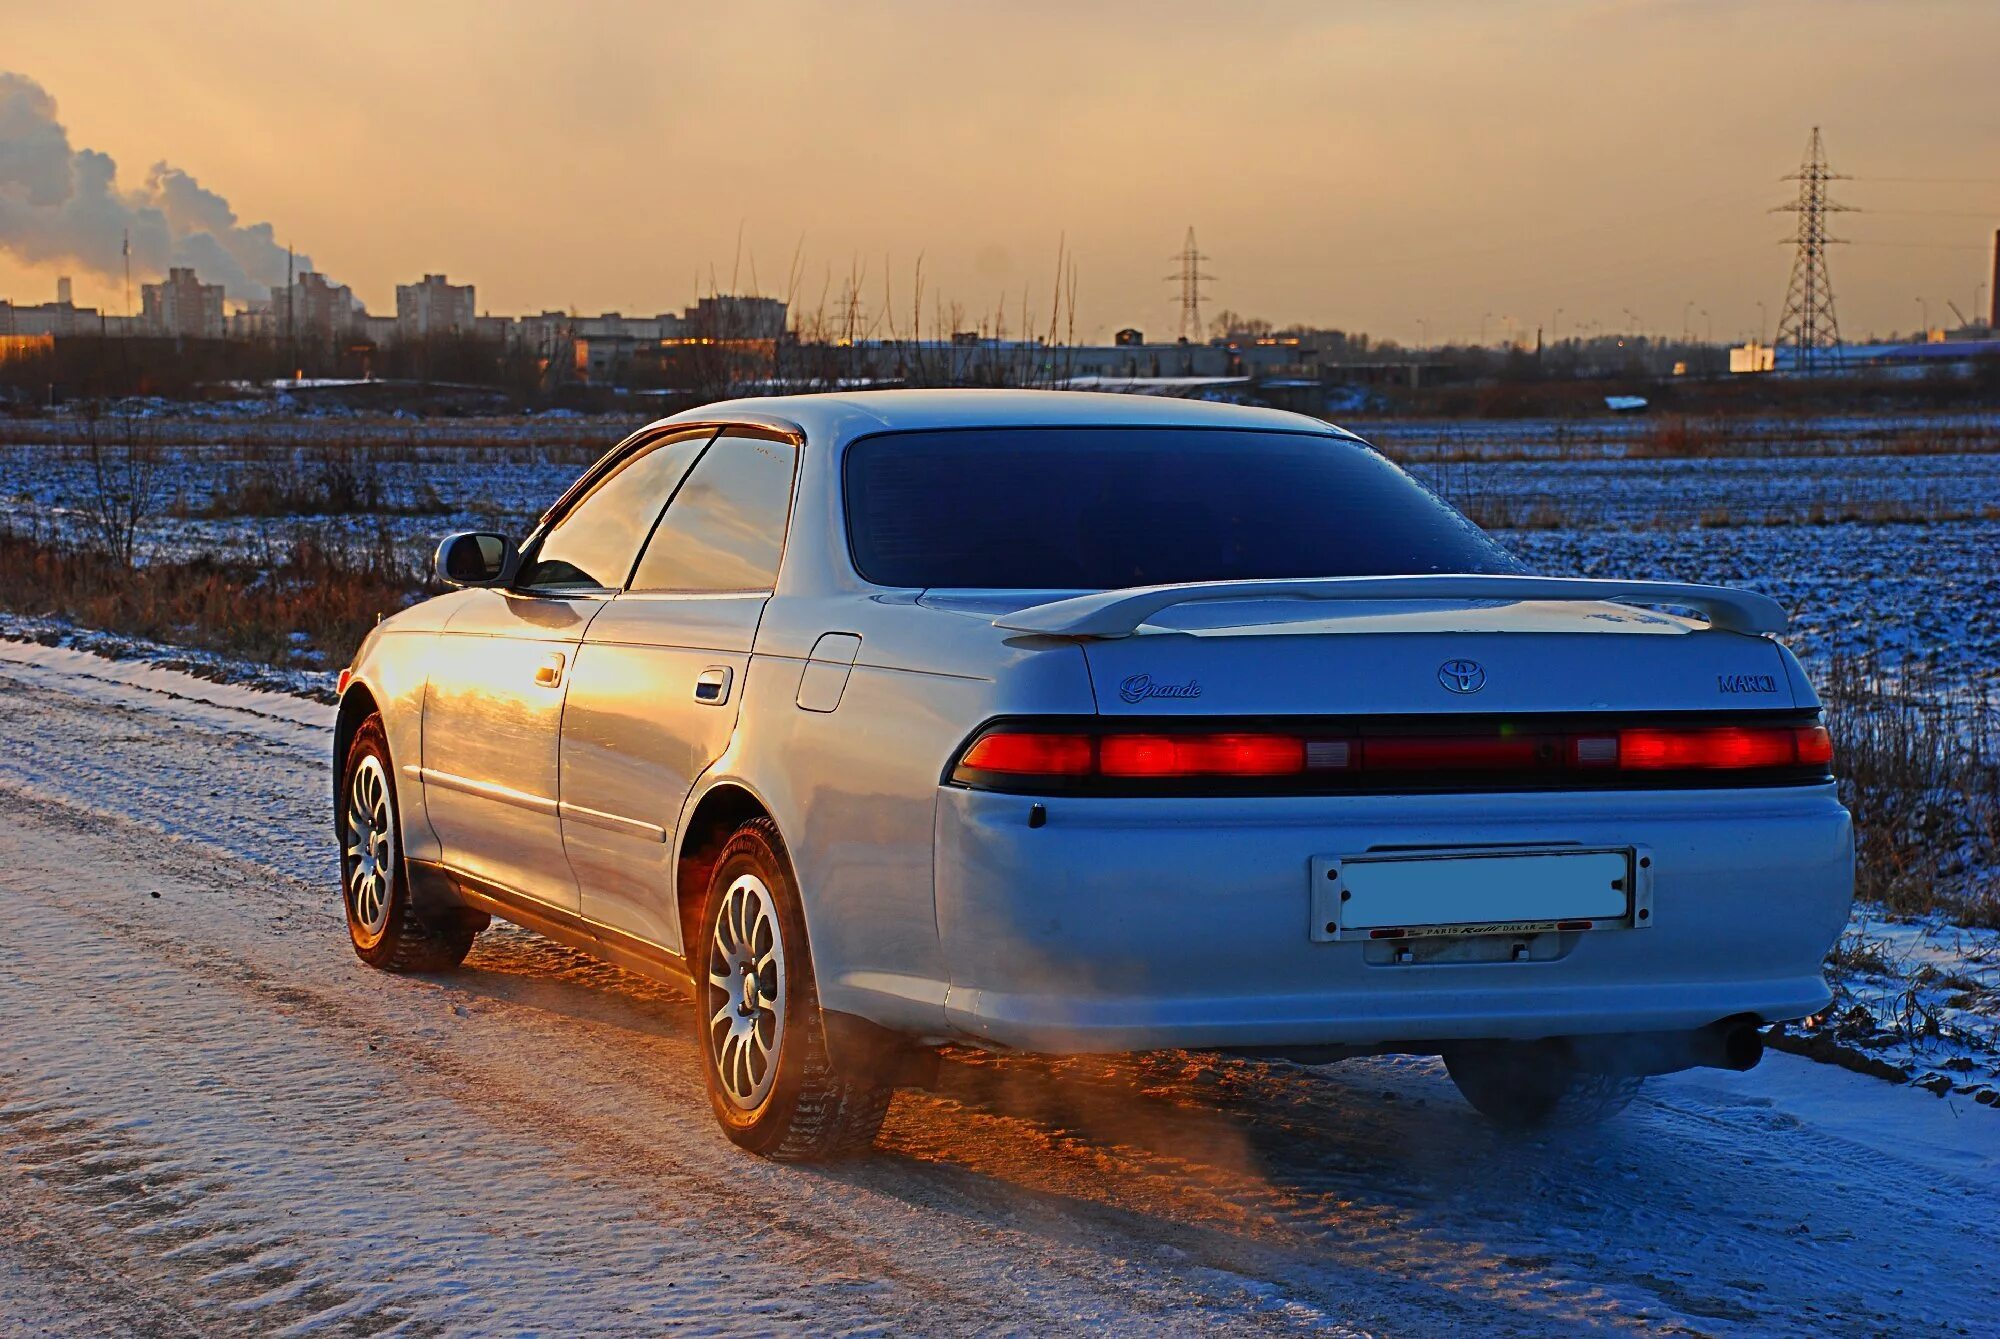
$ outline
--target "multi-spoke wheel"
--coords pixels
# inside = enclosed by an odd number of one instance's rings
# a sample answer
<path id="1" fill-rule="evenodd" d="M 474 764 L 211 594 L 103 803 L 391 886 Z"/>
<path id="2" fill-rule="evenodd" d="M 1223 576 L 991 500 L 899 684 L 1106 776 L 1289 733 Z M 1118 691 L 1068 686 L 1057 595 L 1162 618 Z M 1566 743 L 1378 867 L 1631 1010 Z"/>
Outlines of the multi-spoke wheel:
<path id="1" fill-rule="evenodd" d="M 357 730 L 343 765 L 337 821 L 341 852 L 343 900 L 350 934 L 357 955 L 371 965 L 397 972 L 436 971 L 456 966 L 468 953 L 476 931 L 466 920 L 435 924 L 421 916 L 413 905 L 402 864 L 392 766 L 380 715 L 369 717 Z"/>
<path id="2" fill-rule="evenodd" d="M 776 1078 L 776 1058 L 784 1038 L 784 938 L 770 890 L 755 873 L 738 874 L 722 893 L 722 904 L 710 938 L 705 1002 L 710 1060 L 725 1096 L 741 1110 L 753 1111 L 769 1093 Z"/>
<path id="3" fill-rule="evenodd" d="M 364 754 L 349 779 L 343 843 L 349 916 L 368 936 L 380 937 L 388 917 L 391 882 L 395 874 L 393 823 L 388 782 L 379 757 Z"/>
<path id="4" fill-rule="evenodd" d="M 742 825 L 723 846 L 714 866 L 692 962 L 701 963 L 697 1003 L 705 1071 L 712 1106 L 728 1137 L 739 1146 L 778 1160 L 813 1160 L 859 1152 L 871 1145 L 886 1112 L 891 1090 L 867 1075 L 836 1070 L 829 1058 L 797 887 L 775 825 L 762 817 Z"/>

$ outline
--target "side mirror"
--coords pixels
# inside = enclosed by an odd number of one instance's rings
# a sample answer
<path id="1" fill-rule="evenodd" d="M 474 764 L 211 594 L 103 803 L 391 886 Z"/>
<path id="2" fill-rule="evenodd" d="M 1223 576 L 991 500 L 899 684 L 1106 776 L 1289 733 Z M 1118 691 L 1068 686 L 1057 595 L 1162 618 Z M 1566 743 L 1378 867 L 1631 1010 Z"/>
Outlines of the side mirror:
<path id="1" fill-rule="evenodd" d="M 439 545 L 434 558 L 436 575 L 445 585 L 455 588 L 493 585 L 511 577 L 518 555 L 513 542 L 498 533 L 464 532 L 448 536 Z"/>

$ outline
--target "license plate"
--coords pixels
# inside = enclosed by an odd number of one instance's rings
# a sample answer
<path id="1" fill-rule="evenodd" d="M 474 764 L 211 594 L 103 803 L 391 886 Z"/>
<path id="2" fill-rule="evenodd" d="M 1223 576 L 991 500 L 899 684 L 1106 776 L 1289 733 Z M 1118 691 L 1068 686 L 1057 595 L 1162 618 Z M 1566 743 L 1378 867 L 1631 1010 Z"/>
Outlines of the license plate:
<path id="1" fill-rule="evenodd" d="M 1350 856 L 1312 858 L 1311 938 L 1316 941 L 1407 939 L 1457 935 L 1527 935 L 1551 931 L 1646 927 L 1651 924 L 1651 856 L 1640 848 L 1543 847 L 1374 852 Z"/>

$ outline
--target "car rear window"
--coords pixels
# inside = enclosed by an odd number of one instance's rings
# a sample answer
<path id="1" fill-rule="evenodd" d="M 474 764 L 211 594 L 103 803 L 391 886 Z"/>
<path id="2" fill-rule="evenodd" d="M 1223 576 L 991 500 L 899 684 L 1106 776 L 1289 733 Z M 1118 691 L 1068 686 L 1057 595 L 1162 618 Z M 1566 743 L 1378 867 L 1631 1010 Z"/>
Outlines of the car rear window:
<path id="1" fill-rule="evenodd" d="M 1301 433 L 1165 429 L 1008 428 L 882 434 L 853 442 L 844 463 L 847 522 L 855 568 L 869 582 L 898 587 L 1092 589 L 1197 581 L 1459 572 L 1518 573 L 1520 565 L 1474 525 L 1376 452 L 1346 439 Z"/>

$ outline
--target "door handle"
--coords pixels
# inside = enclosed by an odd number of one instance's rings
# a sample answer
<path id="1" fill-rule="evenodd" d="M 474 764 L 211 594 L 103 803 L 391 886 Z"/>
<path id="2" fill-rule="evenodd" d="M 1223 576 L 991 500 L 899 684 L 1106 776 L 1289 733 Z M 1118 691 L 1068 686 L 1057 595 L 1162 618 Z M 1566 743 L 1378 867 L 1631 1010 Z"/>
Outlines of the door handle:
<path id="1" fill-rule="evenodd" d="M 536 668 L 534 677 L 536 685 L 546 687 L 555 687 L 560 685 L 565 664 L 565 656 L 560 653 L 552 653 Z"/>
<path id="2" fill-rule="evenodd" d="M 722 705 L 727 701 L 733 675 L 730 667 L 720 666 L 707 668 L 699 674 L 694 684 L 693 695 L 696 701 L 706 705 Z"/>

